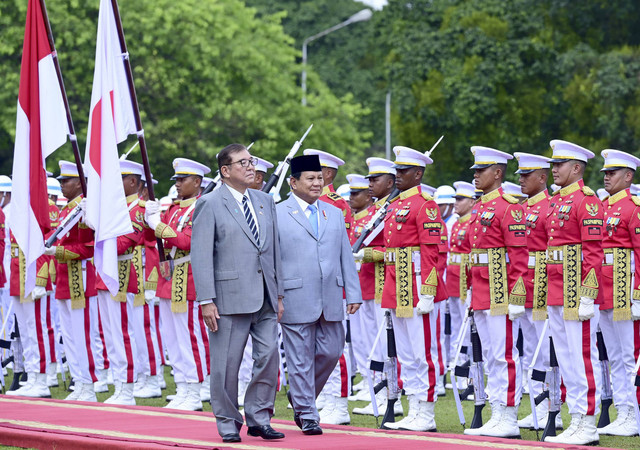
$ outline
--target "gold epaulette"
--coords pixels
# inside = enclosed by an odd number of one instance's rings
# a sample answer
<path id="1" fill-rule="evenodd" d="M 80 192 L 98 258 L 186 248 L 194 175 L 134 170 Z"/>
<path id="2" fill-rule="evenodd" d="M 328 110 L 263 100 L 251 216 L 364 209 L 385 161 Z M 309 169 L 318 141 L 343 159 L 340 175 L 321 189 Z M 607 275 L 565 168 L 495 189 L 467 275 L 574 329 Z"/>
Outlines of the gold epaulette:
<path id="1" fill-rule="evenodd" d="M 502 195 L 503 199 L 512 204 L 517 204 L 518 202 L 519 204 L 518 199 L 511 195 L 506 193 L 505 193 Z"/>
<path id="2" fill-rule="evenodd" d="M 334 192 L 329 192 L 327 195 L 327 197 L 334 201 L 338 201 L 342 199 L 342 197 L 338 194 Z"/>
<path id="3" fill-rule="evenodd" d="M 421 194 L 423 198 L 427 201 L 432 201 L 434 198 L 432 196 L 425 192 L 422 192 Z"/>
<path id="4" fill-rule="evenodd" d="M 636 196 L 633 196 L 631 197 L 633 202 L 636 206 L 640 206 L 640 198 Z"/>
<path id="5" fill-rule="evenodd" d="M 594 196 L 595 194 L 595 193 L 592 189 L 587 186 L 583 186 L 582 189 L 583 193 L 588 196 Z"/>
<path id="6" fill-rule="evenodd" d="M 559 194 L 561 190 L 562 189 L 558 189 L 554 191 L 551 195 L 551 196 L 555 196 Z"/>
<path id="7" fill-rule="evenodd" d="M 54 201 L 50 199 L 48 200 L 49 204 L 50 205 L 54 206 L 56 205 Z"/>
<path id="8" fill-rule="evenodd" d="M 145 208 L 146 206 L 146 201 L 141 199 L 139 199 L 138 204 L 140 207 Z"/>

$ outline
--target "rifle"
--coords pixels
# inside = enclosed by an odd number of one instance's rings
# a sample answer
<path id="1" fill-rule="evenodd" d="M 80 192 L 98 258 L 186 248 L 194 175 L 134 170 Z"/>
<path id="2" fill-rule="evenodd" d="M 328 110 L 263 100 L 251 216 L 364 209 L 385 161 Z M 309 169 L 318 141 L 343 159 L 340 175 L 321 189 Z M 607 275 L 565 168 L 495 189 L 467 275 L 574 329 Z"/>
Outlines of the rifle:
<path id="1" fill-rule="evenodd" d="M 557 415 L 560 413 L 561 405 L 561 378 L 554 346 L 552 336 L 549 336 L 550 344 L 550 369 L 547 374 L 546 380 L 549 386 L 548 396 L 549 400 L 549 409 L 547 421 L 541 440 L 544 441 L 547 436 L 556 436 L 556 429 L 555 424 Z"/>
<path id="2" fill-rule="evenodd" d="M 456 353 L 453 361 L 449 369 L 453 392 L 459 419 L 464 431 L 466 422 L 461 402 L 460 394 L 458 390 L 457 379 L 457 371 L 459 366 L 457 366 L 458 360 L 463 348 L 464 335 L 465 335 L 467 327 L 469 323 L 469 308 L 466 308 L 464 318 L 458 335 L 458 339 L 456 342 Z M 466 393 L 469 389 L 469 385 L 465 391 Z M 467 377 L 468 375 L 468 368 L 467 370 Z M 459 367 L 463 370 L 462 366 Z"/>
<path id="3" fill-rule="evenodd" d="M 450 352 L 451 336 L 452 332 L 451 327 L 451 317 L 449 301 L 448 299 L 445 306 L 444 321 L 445 350 L 445 363 L 448 367 L 450 360 Z M 447 374 L 445 370 L 444 378 L 446 383 L 446 376 Z"/>
<path id="4" fill-rule="evenodd" d="M 45 243 L 45 247 L 49 248 L 57 241 L 58 237 L 67 233 L 75 226 L 75 224 L 81 220 L 83 215 L 83 212 L 79 205 L 78 205 L 65 217 L 54 233 L 51 234 Z"/>
<path id="5" fill-rule="evenodd" d="M 388 398 L 387 401 L 387 407 L 380 428 L 385 429 L 385 423 L 390 422 L 395 422 L 394 409 L 395 402 L 399 400 L 400 394 L 400 390 L 398 384 L 398 376 L 397 357 L 395 337 L 390 311 L 385 311 L 385 319 L 387 334 L 387 357 L 383 367 L 386 375 L 387 391 Z"/>
<path id="6" fill-rule="evenodd" d="M 378 422 L 379 412 L 377 405 L 377 401 L 376 394 L 382 389 L 387 386 L 387 380 L 382 380 L 381 382 L 374 386 L 372 372 L 384 372 L 384 362 L 373 360 L 373 356 L 376 348 L 381 337 L 382 333 L 386 326 L 385 322 L 381 322 L 370 352 L 367 359 L 369 362 L 369 369 L 366 373 L 371 400 L 372 410 L 376 419 L 376 423 L 378 427 L 380 426 Z"/>
<path id="7" fill-rule="evenodd" d="M 271 192 L 276 183 L 280 181 L 279 185 L 281 186 L 281 182 L 282 176 L 286 173 L 289 168 L 291 159 L 293 158 L 298 151 L 302 143 L 303 142 L 313 126 L 313 124 L 311 124 L 304 134 L 301 139 L 295 142 L 290 151 L 287 155 L 284 160 L 279 163 L 275 171 L 271 175 L 269 179 L 262 189 L 263 192 L 271 193 L 275 194 L 279 191 L 279 187 L 273 192 Z"/>
<path id="8" fill-rule="evenodd" d="M 598 423 L 597 428 L 601 428 L 610 424 L 610 420 L 609 409 L 613 402 L 613 395 L 610 378 L 610 370 L 607 351 L 603 336 L 603 335 L 599 326 L 596 333 L 597 337 L 597 346 L 599 354 L 599 361 L 601 366 L 602 376 L 601 412 Z"/>
<path id="9" fill-rule="evenodd" d="M 531 362 L 529 366 L 530 380 L 545 383 L 547 372 L 534 369 L 534 366 L 537 360 L 548 326 L 548 319 L 546 319 L 544 324 L 543 329 Z M 537 416 L 536 406 L 549 397 L 549 390 L 543 390 L 543 392 L 534 397 L 531 381 L 529 383 L 529 396 L 534 428 L 537 435 L 539 428 L 539 424 Z"/>
<path id="10" fill-rule="evenodd" d="M 352 340 L 351 325 L 351 320 L 348 314 L 347 316 L 346 321 L 346 338 L 345 340 L 347 344 L 349 359 L 351 374 L 351 391 L 350 395 L 354 395 L 353 388 L 353 382 L 355 378 L 356 367 L 355 356 L 353 348 Z"/>
<path id="11" fill-rule="evenodd" d="M 388 207 L 391 203 L 400 193 L 399 188 L 395 188 L 388 197 L 386 201 L 383 205 L 374 215 L 371 219 L 365 226 L 359 238 L 352 246 L 352 252 L 355 253 L 359 252 L 370 240 L 366 244 L 365 241 L 368 236 L 382 224 L 386 216 Z M 378 234 L 377 233 L 371 236 L 371 240 Z"/>

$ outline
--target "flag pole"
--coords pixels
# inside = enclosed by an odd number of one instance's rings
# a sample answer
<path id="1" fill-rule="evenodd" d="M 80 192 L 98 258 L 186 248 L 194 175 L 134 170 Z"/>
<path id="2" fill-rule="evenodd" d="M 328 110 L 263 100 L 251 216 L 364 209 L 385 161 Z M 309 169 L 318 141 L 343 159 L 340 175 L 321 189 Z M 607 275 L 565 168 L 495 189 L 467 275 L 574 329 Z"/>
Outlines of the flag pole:
<path id="1" fill-rule="evenodd" d="M 136 127 L 138 140 L 144 169 L 149 199 L 153 201 L 155 197 L 146 144 L 139 108 L 128 51 L 126 43 L 120 15 L 117 0 L 111 0 L 116 25 L 126 74 Z M 162 239 L 157 238 L 157 242 L 160 261 L 165 261 L 164 249 Z"/>
<path id="2" fill-rule="evenodd" d="M 87 187 L 81 158 L 74 126 L 73 123 L 69 104 L 64 84 L 51 28 L 45 3 L 45 0 L 40 0 L 41 9 L 50 47 L 52 51 L 52 57 L 56 73 L 64 104 L 69 131 L 69 139 L 70 139 L 81 185 L 83 196 L 86 197 L 87 193 Z"/>

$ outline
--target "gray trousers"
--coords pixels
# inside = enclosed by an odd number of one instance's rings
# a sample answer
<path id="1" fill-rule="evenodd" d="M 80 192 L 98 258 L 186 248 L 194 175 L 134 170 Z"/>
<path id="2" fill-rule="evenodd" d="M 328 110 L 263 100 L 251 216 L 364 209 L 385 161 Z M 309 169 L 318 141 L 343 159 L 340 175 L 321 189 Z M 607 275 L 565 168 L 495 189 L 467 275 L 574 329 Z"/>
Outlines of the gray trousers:
<path id="1" fill-rule="evenodd" d="M 345 329 L 342 321 L 334 322 L 327 322 L 322 315 L 316 322 L 301 324 L 281 324 L 284 345 L 287 362 L 288 378 L 294 411 L 300 414 L 301 419 L 319 420 L 319 415 L 315 405 L 315 400 L 324 386 L 336 365 L 343 351 L 345 342 Z"/>
<path id="2" fill-rule="evenodd" d="M 238 374 L 247 340 L 250 334 L 253 342 L 253 373 L 245 395 L 245 418 L 248 426 L 268 425 L 273 414 L 279 365 L 277 326 L 277 317 L 269 301 L 266 299 L 260 311 L 251 314 L 223 315 L 218 320 L 218 330 L 214 333 L 209 331 L 211 366 L 211 375 L 210 384 L 212 409 L 216 419 L 218 431 L 221 436 L 238 432 L 243 424 L 243 418 L 238 409 Z"/>

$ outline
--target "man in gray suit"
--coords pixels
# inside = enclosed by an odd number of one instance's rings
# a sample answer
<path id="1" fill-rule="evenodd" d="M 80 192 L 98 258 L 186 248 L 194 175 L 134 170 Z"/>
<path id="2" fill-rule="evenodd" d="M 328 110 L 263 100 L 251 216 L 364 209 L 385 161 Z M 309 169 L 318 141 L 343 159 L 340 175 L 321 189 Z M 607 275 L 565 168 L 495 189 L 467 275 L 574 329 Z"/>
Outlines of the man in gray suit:
<path id="1" fill-rule="evenodd" d="M 245 414 L 249 435 L 270 439 L 283 439 L 285 434 L 275 431 L 269 424 L 273 414 L 279 363 L 278 356 L 277 320 L 283 311 L 280 255 L 275 204 L 269 195 L 247 187 L 253 182 L 257 160 L 241 144 L 230 144 L 218 154 L 218 165 L 224 185 L 199 199 L 194 214 L 191 256 L 197 299 L 200 303 L 205 323 L 209 329 L 211 364 L 211 403 L 219 433 L 225 442 L 239 442 L 243 418 L 237 409 L 238 373 L 247 339 L 250 334 L 253 342 L 253 374 L 245 395 Z"/>
<path id="2" fill-rule="evenodd" d="M 359 278 L 344 224 L 342 210 L 318 200 L 323 188 L 322 170 L 317 154 L 293 158 L 291 162 L 291 196 L 276 207 L 278 219 L 283 269 L 284 299 L 284 312 L 281 321 L 290 384 L 289 399 L 293 406 L 295 423 L 308 435 L 322 434 L 315 400 L 325 384 L 343 351 L 345 341 L 343 288 L 346 293 L 347 313 L 354 314 L 362 302 Z"/>

